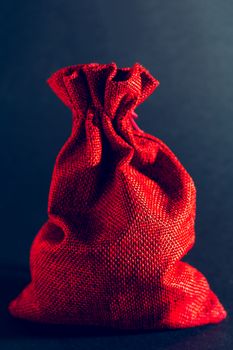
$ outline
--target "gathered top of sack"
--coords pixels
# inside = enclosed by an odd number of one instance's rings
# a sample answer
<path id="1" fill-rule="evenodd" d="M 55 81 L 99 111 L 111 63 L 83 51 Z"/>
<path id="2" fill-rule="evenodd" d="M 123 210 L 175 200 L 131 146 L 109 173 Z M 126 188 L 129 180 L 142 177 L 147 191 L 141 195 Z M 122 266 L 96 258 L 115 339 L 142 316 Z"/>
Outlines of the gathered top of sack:
<path id="1" fill-rule="evenodd" d="M 159 81 L 152 76 L 142 65 L 136 62 L 131 68 L 118 68 L 115 62 L 107 64 L 101 64 L 95 63 L 75 65 L 63 68 L 54 73 L 47 81 L 53 90 L 62 101 L 71 109 L 76 111 L 79 116 L 85 116 L 89 107 L 100 112 L 105 113 L 112 119 L 118 116 L 122 116 L 133 110 L 147 98 L 155 89 L 159 85 Z"/>

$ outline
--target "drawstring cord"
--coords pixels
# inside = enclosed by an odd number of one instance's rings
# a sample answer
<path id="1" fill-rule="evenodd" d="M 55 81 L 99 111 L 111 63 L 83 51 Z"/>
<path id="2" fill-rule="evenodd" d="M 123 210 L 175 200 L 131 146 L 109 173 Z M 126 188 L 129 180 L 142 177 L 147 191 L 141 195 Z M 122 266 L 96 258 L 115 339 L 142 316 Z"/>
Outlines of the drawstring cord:
<path id="1" fill-rule="evenodd" d="M 143 130 L 139 128 L 140 127 L 136 124 L 135 119 L 138 118 L 138 114 L 133 111 L 132 112 L 132 113 L 130 117 L 131 117 L 132 124 L 134 128 L 138 131 L 144 132 L 143 131 Z"/>

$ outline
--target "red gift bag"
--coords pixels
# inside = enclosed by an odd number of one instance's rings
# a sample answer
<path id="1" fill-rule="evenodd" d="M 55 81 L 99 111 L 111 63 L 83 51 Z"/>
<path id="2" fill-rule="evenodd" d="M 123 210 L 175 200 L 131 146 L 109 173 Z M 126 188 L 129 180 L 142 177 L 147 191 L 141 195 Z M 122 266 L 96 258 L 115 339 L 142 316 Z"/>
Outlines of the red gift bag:
<path id="1" fill-rule="evenodd" d="M 151 94 L 160 83 L 137 61 L 131 68 L 117 68 L 116 62 L 108 64 L 91 63 L 74 65 L 60 69 L 49 77 L 48 83 L 54 92 L 72 110 L 72 132 L 56 158 L 48 199 L 48 219 L 43 225 L 35 238 L 30 251 L 31 282 L 9 306 L 9 310 L 13 316 L 46 323 L 66 323 L 84 325 L 96 325 L 128 329 L 181 328 L 219 322 L 226 317 L 226 312 L 205 278 L 198 270 L 181 260 L 194 244 L 195 236 L 194 225 L 195 221 L 196 191 L 193 180 L 174 154 L 162 141 L 138 128 L 134 120 L 136 107 Z"/>

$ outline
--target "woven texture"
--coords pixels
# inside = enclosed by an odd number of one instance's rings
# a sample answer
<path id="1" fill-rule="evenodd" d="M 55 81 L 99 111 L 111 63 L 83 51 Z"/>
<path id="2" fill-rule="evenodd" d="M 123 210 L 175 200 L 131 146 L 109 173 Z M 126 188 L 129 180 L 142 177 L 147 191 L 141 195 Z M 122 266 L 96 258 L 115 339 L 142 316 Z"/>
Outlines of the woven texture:
<path id="1" fill-rule="evenodd" d="M 135 122 L 135 108 L 151 95 L 159 83 L 138 61 L 131 67 L 120 68 L 113 62 L 108 64 L 91 63 L 74 65 L 60 69 L 51 75 L 47 81 L 52 90 L 72 110 L 72 131 L 56 159 L 51 181 L 48 202 L 48 220 L 44 223 L 33 241 L 30 253 L 31 282 L 9 306 L 9 310 L 13 316 L 39 322 L 105 326 L 125 329 L 182 328 L 220 322 L 226 317 L 226 312 L 205 278 L 198 270 L 181 260 L 194 244 L 195 234 L 196 189 L 191 177 L 171 150 L 162 141 L 138 128 Z"/>

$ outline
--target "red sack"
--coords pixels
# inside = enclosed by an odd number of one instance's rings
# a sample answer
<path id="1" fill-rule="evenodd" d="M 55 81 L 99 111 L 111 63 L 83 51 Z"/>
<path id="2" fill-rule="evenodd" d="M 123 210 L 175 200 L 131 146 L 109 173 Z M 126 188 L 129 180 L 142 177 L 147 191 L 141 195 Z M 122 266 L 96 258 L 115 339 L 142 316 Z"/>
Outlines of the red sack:
<path id="1" fill-rule="evenodd" d="M 160 83 L 143 66 L 136 62 L 131 68 L 117 68 L 116 62 L 108 64 L 91 63 L 74 65 L 60 69 L 49 77 L 48 83 L 60 99 L 71 109 L 73 121 L 71 134 L 56 158 L 48 200 L 48 219 L 40 229 L 32 244 L 30 256 L 31 282 L 9 306 L 9 310 L 13 316 L 39 322 L 105 326 L 128 329 L 181 328 L 219 322 L 226 317 L 226 312 L 205 278 L 199 271 L 181 260 L 194 244 L 195 236 L 194 224 L 195 220 L 196 192 L 193 180 L 174 154 L 161 140 L 139 129 L 134 121 L 136 107 L 151 94 Z"/>

